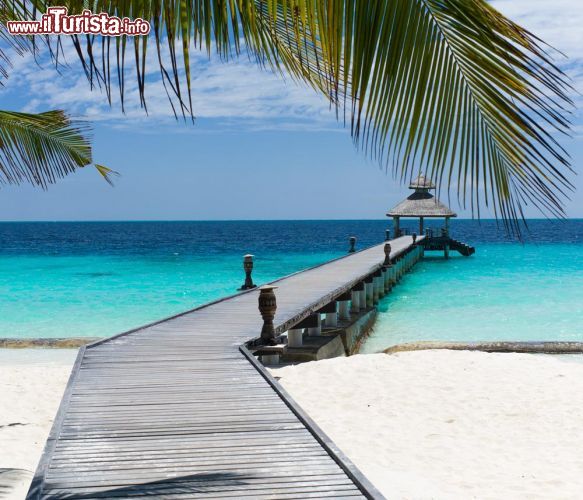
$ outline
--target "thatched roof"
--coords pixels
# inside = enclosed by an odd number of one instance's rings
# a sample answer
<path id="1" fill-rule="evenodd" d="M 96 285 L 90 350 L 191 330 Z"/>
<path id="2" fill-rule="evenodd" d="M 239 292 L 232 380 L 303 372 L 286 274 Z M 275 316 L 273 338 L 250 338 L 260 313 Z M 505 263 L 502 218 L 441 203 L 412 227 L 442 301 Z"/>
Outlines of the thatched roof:
<path id="1" fill-rule="evenodd" d="M 410 189 L 435 189 L 435 185 L 431 180 L 427 178 L 423 175 L 419 175 L 416 179 L 412 180 L 409 186 Z"/>
<path id="2" fill-rule="evenodd" d="M 427 191 L 414 191 L 408 198 L 397 205 L 390 210 L 386 215 L 392 217 L 396 216 L 405 217 L 456 217 L 457 214 Z"/>

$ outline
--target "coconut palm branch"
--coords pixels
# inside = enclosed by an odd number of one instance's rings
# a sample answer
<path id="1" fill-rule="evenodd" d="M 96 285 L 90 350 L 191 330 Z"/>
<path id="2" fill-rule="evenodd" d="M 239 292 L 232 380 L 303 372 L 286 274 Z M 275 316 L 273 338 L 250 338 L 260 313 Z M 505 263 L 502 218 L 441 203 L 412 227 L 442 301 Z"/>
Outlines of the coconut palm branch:
<path id="1" fill-rule="evenodd" d="M 421 172 L 434 180 L 439 188 L 456 191 L 459 201 L 479 217 L 482 203 L 516 230 L 526 205 L 533 205 L 546 215 L 563 216 L 563 200 L 572 188 L 570 159 L 556 137 L 569 132 L 571 107 L 569 80 L 554 64 L 550 48 L 535 36 L 502 15 L 484 0 L 161 0 L 89 1 L 76 0 L 59 2 L 69 7 L 69 13 L 79 13 L 84 7 L 122 17 L 141 18 L 151 21 L 151 36 L 115 39 L 91 36 L 71 37 L 91 85 L 104 87 L 111 99 L 112 88 L 118 86 L 123 107 L 126 90 L 137 86 L 143 107 L 147 107 L 147 49 L 152 44 L 158 58 L 158 68 L 176 115 L 193 116 L 190 53 L 201 48 L 225 60 L 246 51 L 261 65 L 308 84 L 329 98 L 349 128 L 356 145 L 404 181 Z M 49 2 L 42 0 L 27 2 L 9 1 L 24 19 L 35 15 L 29 5 L 43 12 Z M 60 43 L 46 39 L 50 50 L 57 60 Z M 131 64 L 135 81 L 131 85 L 125 70 Z"/>
<path id="2" fill-rule="evenodd" d="M 17 184 L 27 183 L 44 188 L 78 169 L 92 164 L 92 153 L 90 141 L 88 137 L 89 128 L 87 124 L 74 122 L 62 111 L 58 110 L 35 114 L 6 111 L 0 111 L 0 184 Z M 111 176 L 117 173 L 102 165 L 94 164 L 97 171 L 111 184 Z"/>

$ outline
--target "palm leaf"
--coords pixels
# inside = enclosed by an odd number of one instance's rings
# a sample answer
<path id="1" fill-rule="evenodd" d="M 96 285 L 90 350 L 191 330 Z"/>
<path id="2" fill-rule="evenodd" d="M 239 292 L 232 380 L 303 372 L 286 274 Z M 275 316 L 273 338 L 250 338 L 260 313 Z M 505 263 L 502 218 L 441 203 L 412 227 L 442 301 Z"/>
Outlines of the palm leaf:
<path id="1" fill-rule="evenodd" d="M 192 45 L 227 59 L 246 49 L 259 64 L 287 74 L 325 94 L 348 121 L 355 143 L 403 181 L 422 171 L 440 187 L 456 192 L 460 202 L 478 216 L 481 204 L 486 204 L 514 230 L 529 203 L 546 215 L 562 216 L 564 196 L 572 189 L 570 159 L 555 137 L 568 131 L 571 106 L 569 83 L 548 54 L 549 49 L 535 36 L 508 19 L 483 0 L 171 0 L 126 0 L 121 2 L 89 1 L 92 10 L 122 17 L 142 17 L 152 23 L 153 36 L 133 39 L 137 86 L 144 106 L 146 102 L 145 51 L 149 42 L 155 43 L 162 78 L 175 113 L 192 116 L 190 54 Z M 115 56 L 109 52 L 109 40 L 99 51 L 94 38 L 71 37 L 92 85 L 105 86 L 109 96 L 115 83 L 109 71 L 110 63 L 117 67 L 117 83 L 122 99 L 128 85 L 124 74 L 126 39 L 117 39 Z M 72 14 L 81 11 L 88 2 L 77 0 L 63 2 Z M 37 0 L 31 4 L 43 11 L 48 2 Z M 53 54 L 58 52 L 53 42 L 47 41 Z M 169 56 L 161 55 L 165 44 Z"/>
<path id="2" fill-rule="evenodd" d="M 86 124 L 72 122 L 64 112 L 58 110 L 37 114 L 33 114 L 5 111 L 0 111 L 0 184 L 17 184 L 27 183 L 44 188 L 71 173 L 92 163 L 90 142 L 88 136 L 89 128 Z M 111 184 L 111 175 L 117 174 L 107 167 L 95 165 L 99 173 Z"/>

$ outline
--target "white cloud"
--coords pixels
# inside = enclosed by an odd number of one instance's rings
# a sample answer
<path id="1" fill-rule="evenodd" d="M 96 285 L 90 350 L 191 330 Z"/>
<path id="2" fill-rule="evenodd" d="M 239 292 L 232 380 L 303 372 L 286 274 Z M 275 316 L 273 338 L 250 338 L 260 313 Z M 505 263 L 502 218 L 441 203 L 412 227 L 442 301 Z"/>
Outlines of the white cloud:
<path id="1" fill-rule="evenodd" d="M 493 0 L 492 5 L 511 19 L 524 27 L 555 48 L 574 60 L 583 59 L 583 10 L 581 0 Z"/>
<path id="2" fill-rule="evenodd" d="M 201 120 L 211 120 L 226 127 L 242 125 L 251 129 L 288 129 L 337 130 L 335 115 L 326 99 L 313 90 L 265 70 L 243 57 L 226 62 L 208 61 L 205 54 L 195 50 L 191 56 L 194 115 Z M 53 108 L 62 108 L 75 115 L 81 116 L 92 121 L 113 121 L 127 126 L 138 121 L 145 124 L 163 121 L 174 121 L 174 115 L 161 79 L 157 60 L 153 50 L 148 50 L 146 96 L 149 116 L 158 120 L 149 120 L 140 104 L 134 76 L 133 52 L 129 49 L 127 55 L 125 103 L 126 114 L 122 115 L 116 76 L 112 80 L 112 108 L 108 105 L 105 90 L 91 89 L 72 48 L 67 46 L 67 59 L 72 65 L 63 69 L 60 77 L 47 58 L 43 58 L 41 67 L 34 63 L 31 55 L 15 58 L 15 67 L 6 83 L 6 90 L 21 95 L 26 99 L 25 110 L 33 112 Z"/>

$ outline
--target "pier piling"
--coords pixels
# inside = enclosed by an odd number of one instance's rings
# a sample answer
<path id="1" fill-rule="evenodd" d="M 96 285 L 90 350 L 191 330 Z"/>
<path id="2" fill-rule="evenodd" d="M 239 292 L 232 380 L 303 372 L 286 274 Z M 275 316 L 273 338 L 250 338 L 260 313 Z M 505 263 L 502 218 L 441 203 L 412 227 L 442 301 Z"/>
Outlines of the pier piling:
<path id="1" fill-rule="evenodd" d="M 351 296 L 350 292 L 343 293 L 338 299 L 339 309 L 339 320 L 350 320 L 350 311 L 349 309 Z"/>
<path id="2" fill-rule="evenodd" d="M 304 329 L 300 328 L 293 328 L 288 331 L 288 347 L 302 347 L 303 343 L 303 337 Z"/>
<path id="3" fill-rule="evenodd" d="M 366 306 L 371 308 L 374 304 L 374 280 L 372 276 L 370 276 L 365 279 Z"/>
<path id="4" fill-rule="evenodd" d="M 355 314 L 359 312 L 360 308 L 360 294 L 356 287 L 351 290 L 351 303 L 350 312 Z"/>
<path id="5" fill-rule="evenodd" d="M 325 314 L 324 323 L 325 327 L 337 327 L 338 321 L 338 307 L 336 301 L 332 301 L 321 309 L 320 308 L 320 312 Z"/>

